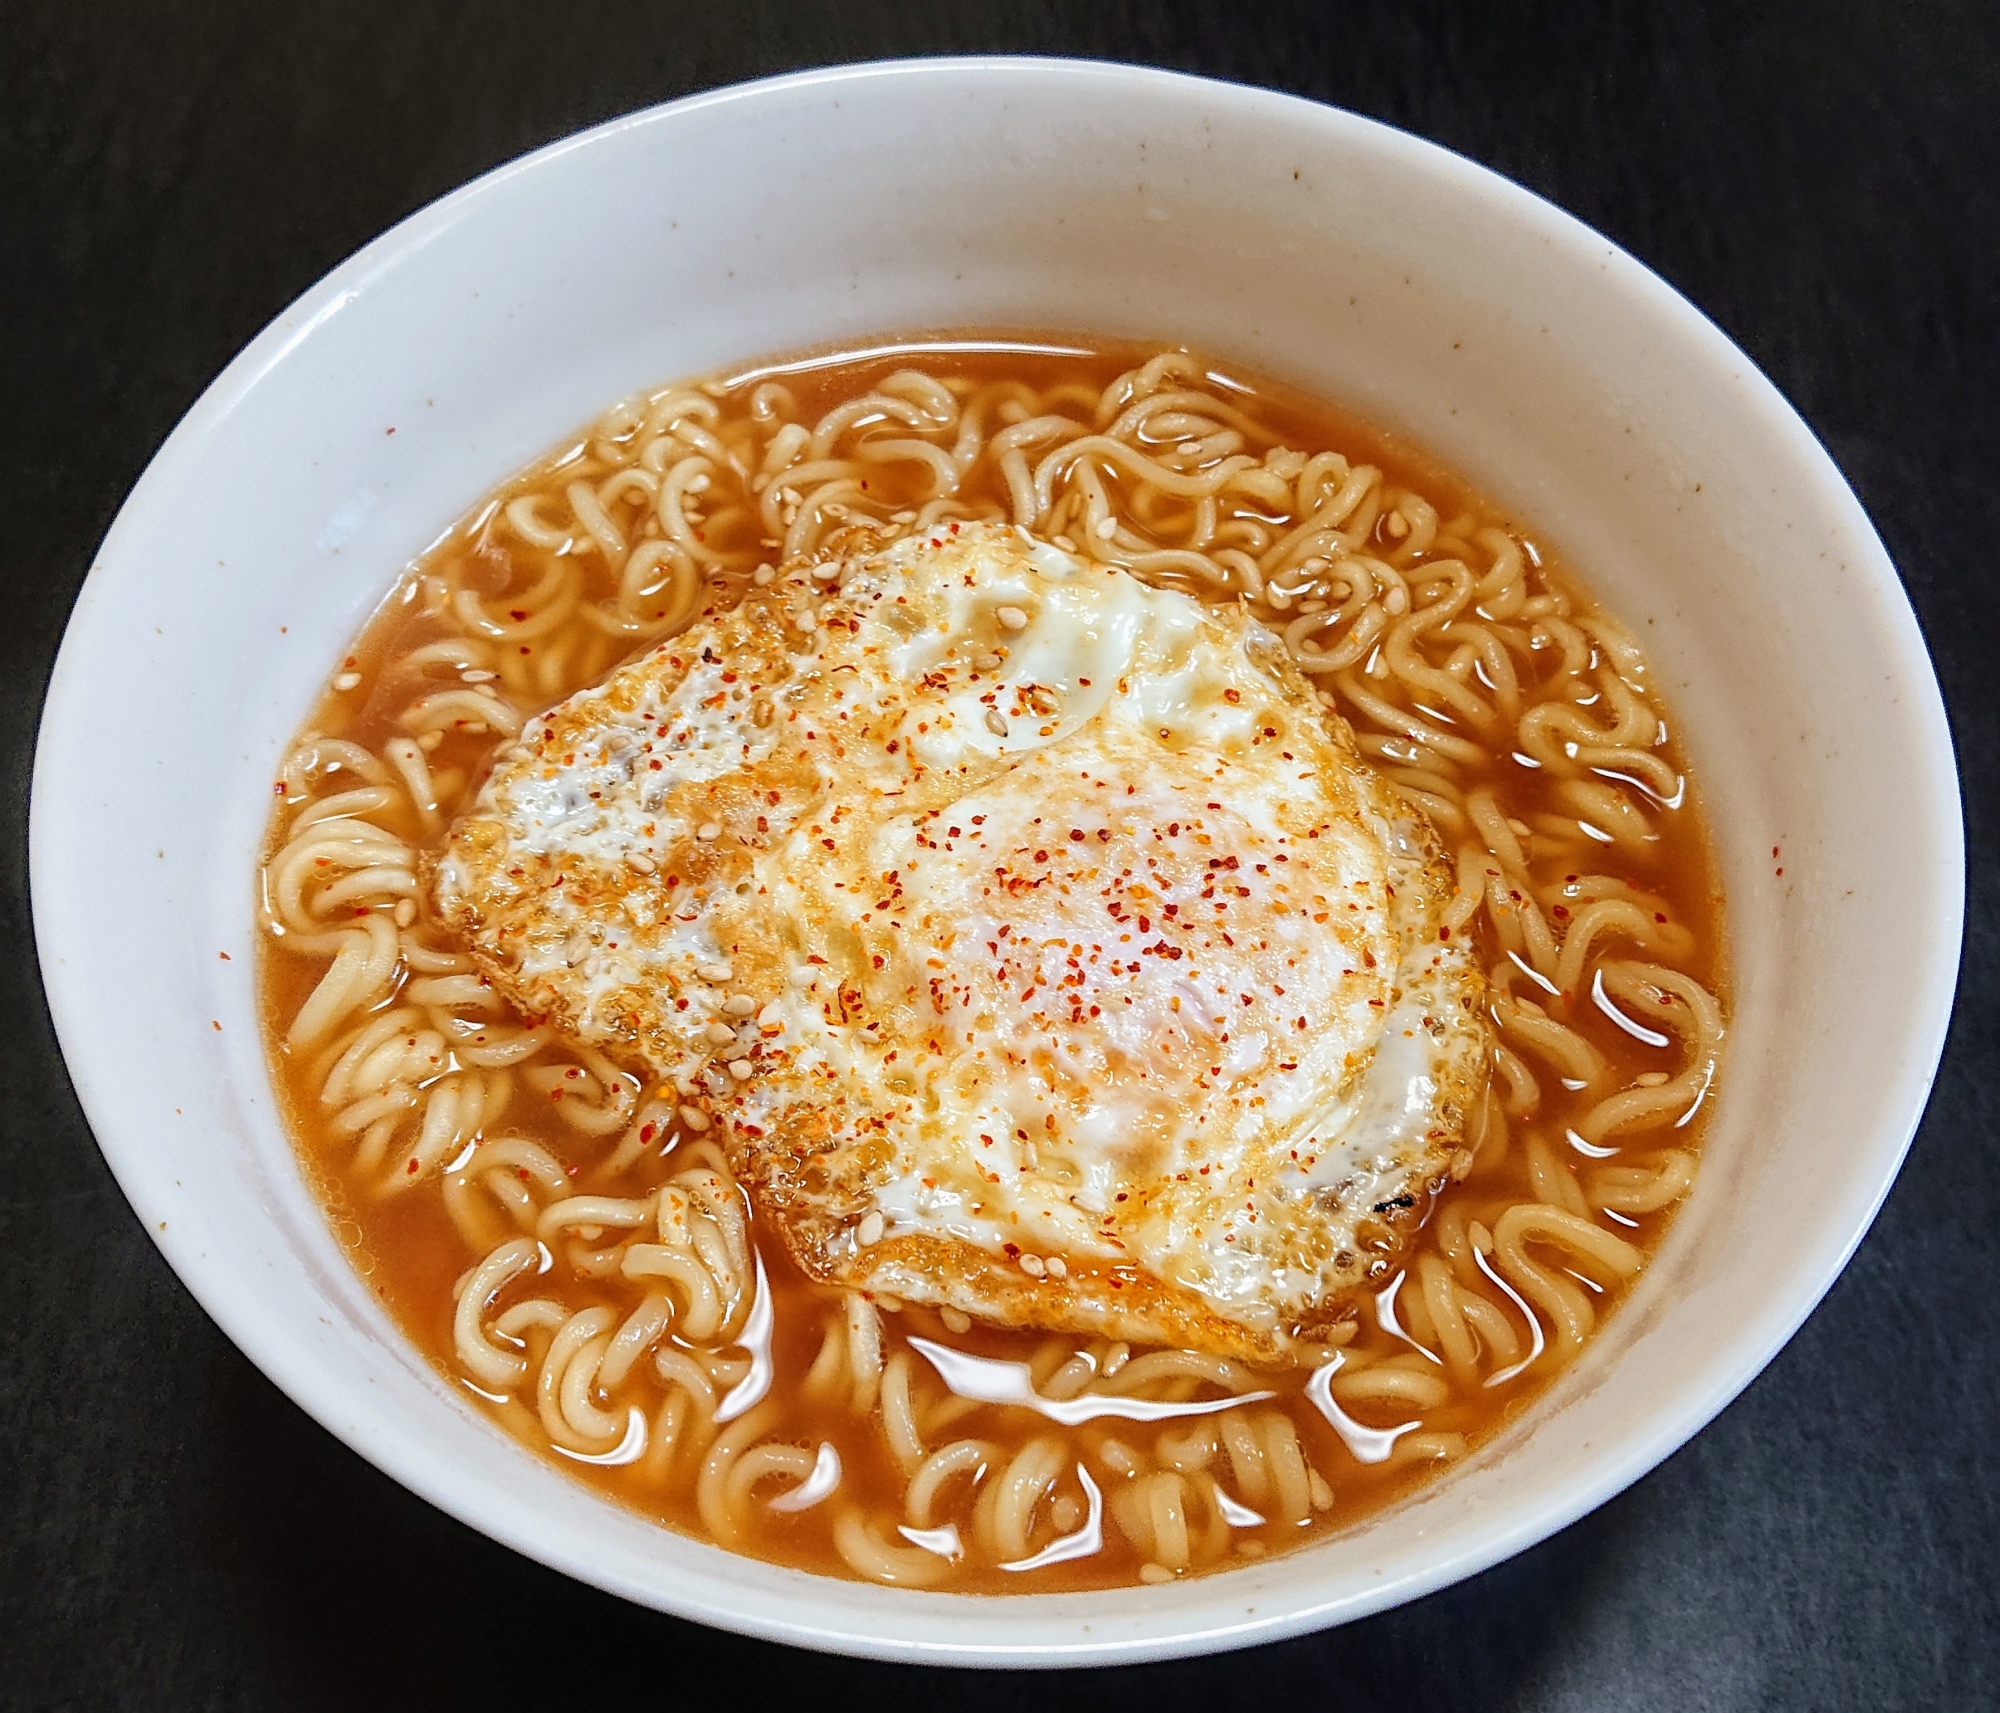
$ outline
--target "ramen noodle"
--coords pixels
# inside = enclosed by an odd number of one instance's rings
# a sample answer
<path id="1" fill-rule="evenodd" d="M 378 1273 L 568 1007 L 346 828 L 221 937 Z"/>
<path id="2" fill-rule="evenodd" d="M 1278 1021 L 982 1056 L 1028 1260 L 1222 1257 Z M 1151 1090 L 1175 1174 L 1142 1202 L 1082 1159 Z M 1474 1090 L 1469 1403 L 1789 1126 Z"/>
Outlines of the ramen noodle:
<path id="1" fill-rule="evenodd" d="M 1560 1374 L 1642 1270 L 1693 1179 L 1726 1024 L 1721 912 L 1696 795 L 1639 646 L 1521 527 L 1416 454 L 1321 403 L 1176 350 L 973 338 L 794 360 L 636 397 L 493 495 L 411 568 L 351 647 L 282 763 L 261 885 L 268 1050 L 309 1180 L 388 1311 L 477 1409 L 593 1487 L 671 1528 L 776 1562 L 899 1586 L 1009 1593 L 1167 1581 L 1324 1538 L 1460 1460 Z M 1239 675 L 1213 705 L 1305 767 L 1259 800 L 1277 750 L 1216 770 L 1172 822 L 1204 913 L 1165 904 L 1174 857 L 1158 826 L 1062 812 L 1054 855 L 1132 892 L 1105 924 L 1044 937 L 1068 963 L 990 1000 L 988 1023 L 913 1061 L 862 977 L 820 983 L 808 918 L 862 863 L 860 823 L 825 807 L 842 761 L 785 775 L 786 714 L 842 721 L 859 766 L 863 705 L 839 700 L 881 662 L 867 637 L 985 625 L 952 667 L 908 683 L 863 802 L 951 726 L 996 779 L 994 825 L 1043 805 L 1036 765 L 1101 788 L 1104 755 L 1159 739 L 1119 791 L 1180 791 L 1172 769 L 1207 751 L 1163 724 L 1104 750 L 1118 703 L 1085 662 L 1025 683 L 1020 663 L 1104 628 L 1030 613 L 1046 587 L 1048 613 L 1112 611 Z M 1127 1138 L 1000 1135 L 1008 1185 L 954 1105 L 976 1059 L 1010 1052 L 992 1007 L 1109 1026 L 1082 1002 L 1163 1004 L 1178 1055 L 1229 1041 L 1253 994 L 1181 1007 L 1239 948 L 1225 904 L 1291 948 L 1287 1057 L 1231 1096 L 1243 1147 L 1352 1006 L 1423 1002 L 1423 1028 L 1368 1025 L 1430 1052 L 1399 1084 L 1430 1102 L 1404 1155 L 1375 1152 L 1365 1196 L 1288 1149 L 1299 1186 L 1242 1184 L 1192 1142 L 1164 1224 L 1125 1214 Z M 569 856 L 520 856 L 545 825 L 610 827 L 607 793 L 642 817 L 709 752 L 658 710 L 712 671 L 726 764 L 754 783 L 668 852 L 650 819 L 594 855 L 626 915 L 596 916 Z M 1094 1225 L 1036 1212 L 1003 1244 L 1016 1184 L 1059 1182 L 1069 1160 L 1112 1173 Z M 889 1115 L 876 1151 L 785 1152 L 834 1087 Z M 1020 970 L 954 916 L 937 933 L 935 1006 Z M 1390 880 L 1358 928 L 1312 890 L 1340 837 Z M 702 931 L 730 914 L 769 921 L 781 958 L 762 988 Z M 625 955 L 684 959 L 607 1012 L 627 920 Z M 959 570 L 1030 591 L 951 616 Z M 942 796 L 924 860 L 972 842 Z M 883 1149 L 932 1174 L 896 1201 Z M 894 869 L 854 930 L 888 932 Z M 1019 892 L 1056 875 L 1027 833 Z M 1067 1095 L 1079 1136 L 1115 1089 Z M 619 767 L 585 777 L 590 742 Z"/>

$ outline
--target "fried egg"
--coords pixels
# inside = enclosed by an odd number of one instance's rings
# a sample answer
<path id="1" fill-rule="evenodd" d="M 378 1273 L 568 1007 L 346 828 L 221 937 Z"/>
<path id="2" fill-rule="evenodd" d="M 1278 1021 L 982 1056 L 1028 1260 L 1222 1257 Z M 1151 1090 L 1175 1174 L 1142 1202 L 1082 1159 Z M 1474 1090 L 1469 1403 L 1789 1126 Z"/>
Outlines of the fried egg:
<path id="1" fill-rule="evenodd" d="M 962 524 L 801 564 L 527 724 L 449 836 L 430 881 L 436 907 L 467 939 L 484 975 L 530 1017 L 673 1086 L 687 1129 L 714 1130 L 765 1221 L 813 1279 L 1007 1325 L 1078 1331 L 1272 1361 L 1306 1359 L 1414 1231 L 1455 1164 L 1486 1057 L 1481 978 L 1469 943 L 1444 925 L 1453 879 L 1425 818 L 1369 767 L 1272 634 L 1242 609 L 1155 587 L 998 524 Z"/>

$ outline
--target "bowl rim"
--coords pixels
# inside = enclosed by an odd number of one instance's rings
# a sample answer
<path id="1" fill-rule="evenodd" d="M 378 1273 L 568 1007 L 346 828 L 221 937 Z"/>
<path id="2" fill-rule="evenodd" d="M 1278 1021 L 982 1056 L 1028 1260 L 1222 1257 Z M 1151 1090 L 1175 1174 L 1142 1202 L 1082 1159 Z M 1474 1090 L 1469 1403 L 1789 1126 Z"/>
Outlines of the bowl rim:
<path id="1" fill-rule="evenodd" d="M 560 1572 L 640 1603 L 748 1636 L 847 1654 L 916 1663 L 1055 1667 L 1171 1658 L 1274 1641 L 1371 1614 L 1453 1584 L 1548 1538 L 1649 1472 L 1700 1430 L 1762 1372 L 1828 1291 L 1873 1223 L 1917 1131 L 1942 1054 L 1955 995 L 1964 921 L 1964 815 L 1952 738 L 1933 664 L 1893 563 L 1854 493 L 1810 427 L 1751 359 L 1690 301 L 1620 246 L 1526 187 L 1441 145 L 1344 109 L 1275 90 L 1108 60 L 1026 55 L 966 55 L 877 60 L 827 66 L 710 89 L 620 115 L 507 161 L 421 207 L 351 254 L 271 319 L 190 405 L 127 494 L 98 548 L 67 624 L 45 698 L 30 789 L 29 894 L 44 993 L 78 1101 L 118 1185 L 180 1280 L 235 1346 L 313 1419 L 401 1485 L 474 1529 Z M 711 1599 L 699 1586 L 634 1585 L 481 1511 L 473 1496 L 438 1476 L 433 1465 L 347 1416 L 339 1389 L 310 1352 L 271 1335 L 210 1279 L 207 1258 L 154 1210 L 130 1166 L 136 1144 L 105 1120 L 94 1082 L 110 1070 L 94 1035 L 85 977 L 59 955 L 65 929 L 52 903 L 63 858 L 49 808 L 71 785 L 53 761 L 86 695 L 96 616 L 115 581 L 120 548 L 144 530 L 146 502 L 200 462 L 209 433 L 329 317 L 447 233 L 468 210 L 569 154 L 685 115 L 810 91 L 940 77 L 1070 79 L 1114 89 L 1151 88 L 1256 117 L 1315 124 L 1404 168 L 1436 175 L 1490 200 L 1557 246 L 1587 245 L 1617 292 L 1634 297 L 1672 333 L 1739 373 L 1742 405 L 1812 478 L 1815 501 L 1853 532 L 1860 574 L 1881 594 L 1896 681 L 1921 703 L 1923 789 L 1941 810 L 1930 945 L 1893 1102 L 1895 1147 L 1882 1146 L 1869 1202 L 1824 1266 L 1796 1280 L 1772 1335 L 1711 1368 L 1604 1464 L 1597 1478 L 1503 1529 L 1484 1531 L 1416 1571 L 1354 1596 L 1263 1601 L 1248 1618 L 1218 1600 L 1217 1622 L 1193 1622 L 1168 1634 L 1062 1640 L 953 1639 L 948 1622 L 884 1633 Z M 925 1596 L 948 1604 L 969 1599 L 1019 1612 L 1066 1596 Z"/>

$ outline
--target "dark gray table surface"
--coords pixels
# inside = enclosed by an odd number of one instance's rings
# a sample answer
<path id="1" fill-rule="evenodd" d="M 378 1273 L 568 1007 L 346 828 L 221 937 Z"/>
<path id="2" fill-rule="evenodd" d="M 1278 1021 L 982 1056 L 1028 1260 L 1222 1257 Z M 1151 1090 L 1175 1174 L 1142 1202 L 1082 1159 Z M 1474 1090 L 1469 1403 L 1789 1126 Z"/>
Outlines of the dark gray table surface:
<path id="1" fill-rule="evenodd" d="M 1980 1708 L 2000 1705 L 1999 1333 L 1995 810 L 2000 809 L 1995 556 L 2000 555 L 2000 9 L 1968 3 L 1618 6 L 1034 3 L 578 4 L 540 8 L 11 0 L 0 12 L 0 1046 L 0 1707 L 672 1706 L 708 1685 L 753 1704 L 1065 1707 L 1607 1710 Z M 322 272 L 399 217 L 495 163 L 598 119 L 689 91 L 786 68 L 892 54 L 1000 49 L 1132 58 L 1288 89 L 1388 120 L 1462 151 L 1554 199 L 1658 269 L 1738 340 L 1801 409 L 1860 493 L 1899 565 L 1940 666 L 1966 778 L 1972 902 L 1959 1010 L 1926 1124 L 1875 1230 L 1819 1312 L 1741 1400 L 1661 1470 L 1552 1541 L 1458 1588 L 1345 1630 L 1215 1660 L 1054 1677 L 926 1672 L 817 1658 L 694 1628 L 575 1585 L 488 1542 L 400 1490 L 299 1413 L 221 1337 L 171 1275 L 116 1191 L 71 1097 L 38 986 L 25 885 L 25 807 L 34 729 L 61 628 L 99 537 L 162 437 L 237 349 Z"/>

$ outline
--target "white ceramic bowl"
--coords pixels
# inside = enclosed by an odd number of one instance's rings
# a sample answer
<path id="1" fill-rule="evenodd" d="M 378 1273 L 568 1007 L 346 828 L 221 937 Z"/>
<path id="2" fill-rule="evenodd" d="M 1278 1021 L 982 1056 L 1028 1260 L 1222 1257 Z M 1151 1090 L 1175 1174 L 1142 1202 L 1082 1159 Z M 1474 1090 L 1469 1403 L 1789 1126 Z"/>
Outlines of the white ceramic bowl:
<path id="1" fill-rule="evenodd" d="M 1440 149 L 1349 115 L 1267 93 L 1102 64 L 991 60 L 872 65 L 730 89 L 632 116 L 508 166 L 409 219 L 318 284 L 230 365 L 170 438 L 119 515 L 86 584 L 55 671 L 36 761 L 31 836 L 35 920 L 48 995 L 81 1101 L 121 1185 L 171 1264 L 225 1331 L 303 1408 L 396 1479 L 491 1536 L 598 1586 L 702 1621 L 808 1645 L 912 1660 L 1036 1664 L 1151 1658 L 1269 1639 L 1363 1614 L 1459 1579 L 1539 1540 L 1629 1484 L 1688 1438 L 1757 1374 L 1824 1292 L 1871 1221 L 1921 1113 L 1953 995 L 1962 905 L 1962 838 L 1950 739 L 1920 633 L 1869 521 L 1810 432 L 1738 349 L 1658 278 L 1552 206 Z M 281 1132 L 261 1054 L 253 986 L 253 869 L 280 750 L 351 634 L 407 561 L 480 494 L 614 398 L 644 385 L 812 342 L 969 326 L 1083 330 L 1191 342 L 1347 402 L 1426 445 L 1543 531 L 1647 644 L 1706 788 L 1728 897 L 1736 983 L 1734 1036 L 1699 1184 L 1655 1263 L 1579 1364 L 1507 1434 L 1408 1502 L 1299 1554 L 1163 1588 L 1001 1599 L 897 1592 L 770 1567 L 660 1531 L 588 1493 L 478 1419 L 402 1340 L 333 1242 Z"/>

